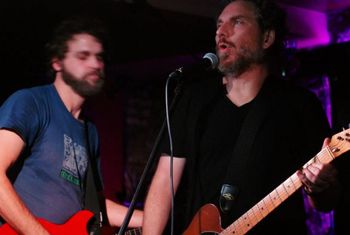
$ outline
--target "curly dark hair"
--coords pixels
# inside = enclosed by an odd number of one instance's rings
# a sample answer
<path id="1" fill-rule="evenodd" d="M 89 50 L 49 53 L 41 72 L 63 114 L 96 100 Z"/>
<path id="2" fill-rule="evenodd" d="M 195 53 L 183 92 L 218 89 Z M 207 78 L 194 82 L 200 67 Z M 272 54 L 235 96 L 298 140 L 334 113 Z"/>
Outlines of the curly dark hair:
<path id="1" fill-rule="evenodd" d="M 274 63 L 279 64 L 283 61 L 285 53 L 286 35 L 287 37 L 288 31 L 286 21 L 286 13 L 277 3 L 272 0 L 229 0 L 225 2 L 225 6 L 233 2 L 240 1 L 247 2 L 251 4 L 255 9 L 256 19 L 260 28 L 263 33 L 269 30 L 275 31 L 275 40 L 271 47 L 266 50 L 266 58 L 270 64 Z"/>
<path id="2" fill-rule="evenodd" d="M 68 46 L 67 42 L 72 39 L 75 35 L 85 33 L 95 37 L 102 45 L 106 51 L 107 44 L 107 31 L 104 24 L 100 19 L 94 18 L 89 18 L 85 16 L 75 16 L 66 19 L 60 23 L 54 31 L 52 39 L 46 46 L 48 62 L 51 68 L 51 61 L 53 58 L 62 59 L 66 56 L 65 55 L 68 50 Z"/>
<path id="3" fill-rule="evenodd" d="M 284 50 L 285 46 L 285 41 L 288 30 L 286 24 L 286 15 L 285 11 L 280 8 L 274 1 L 270 0 L 242 0 L 251 3 L 255 6 L 256 14 L 256 18 L 258 23 L 261 28 L 262 32 L 267 32 L 265 31 L 271 30 L 275 31 L 275 40 L 273 45 L 269 49 L 268 55 L 269 54 L 277 56 Z"/>

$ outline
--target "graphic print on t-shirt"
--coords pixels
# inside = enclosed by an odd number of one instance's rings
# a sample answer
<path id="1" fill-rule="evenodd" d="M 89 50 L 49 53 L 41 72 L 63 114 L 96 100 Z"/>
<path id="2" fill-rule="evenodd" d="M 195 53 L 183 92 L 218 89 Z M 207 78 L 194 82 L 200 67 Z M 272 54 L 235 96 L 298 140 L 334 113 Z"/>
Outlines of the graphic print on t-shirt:
<path id="1" fill-rule="evenodd" d="M 76 185 L 80 185 L 80 180 L 84 174 L 87 168 L 87 156 L 85 147 L 82 146 L 74 142 L 73 142 L 72 138 L 64 134 L 64 158 L 62 168 L 60 174 L 60 176 L 69 182 Z"/>

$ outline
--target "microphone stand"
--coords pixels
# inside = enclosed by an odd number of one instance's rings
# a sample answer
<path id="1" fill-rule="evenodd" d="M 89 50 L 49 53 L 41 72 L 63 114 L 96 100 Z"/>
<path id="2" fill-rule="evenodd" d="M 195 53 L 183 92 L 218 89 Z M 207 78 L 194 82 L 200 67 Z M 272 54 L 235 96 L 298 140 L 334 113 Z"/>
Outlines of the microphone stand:
<path id="1" fill-rule="evenodd" d="M 155 160 L 156 155 L 159 145 L 160 142 L 167 124 L 166 123 L 166 119 L 165 119 L 158 134 L 147 162 L 142 174 L 140 178 L 140 180 L 137 186 L 131 202 L 126 215 L 120 228 L 118 235 L 124 235 L 126 229 L 129 223 L 134 210 L 136 202 L 139 196 L 140 192 L 144 187 L 144 182 L 151 168 L 151 167 Z M 178 85 L 176 86 L 173 99 L 169 109 L 169 113 L 171 114 L 174 107 L 178 100 L 179 95 L 180 95 L 182 90 L 183 82 L 182 80 L 178 80 L 180 81 Z M 174 79 L 172 78 L 178 79 L 182 77 L 182 72 L 181 68 L 180 68 L 171 73 L 168 77 L 168 79 Z"/>

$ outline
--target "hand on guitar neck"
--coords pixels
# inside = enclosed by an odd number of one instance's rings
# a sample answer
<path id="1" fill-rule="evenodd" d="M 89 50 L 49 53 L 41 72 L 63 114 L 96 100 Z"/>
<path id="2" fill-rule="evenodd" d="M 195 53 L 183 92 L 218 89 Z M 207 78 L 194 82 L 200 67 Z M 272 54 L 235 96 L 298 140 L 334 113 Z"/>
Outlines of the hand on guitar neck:
<path id="1" fill-rule="evenodd" d="M 316 208 L 322 211 L 329 211 L 334 207 L 333 203 L 338 201 L 340 194 L 340 185 L 337 178 L 337 171 L 334 166 L 330 163 L 324 163 L 317 161 L 313 162 L 297 172 L 298 177 L 303 185 L 303 189 L 309 197 L 311 204 Z M 323 145 L 323 149 L 330 144 L 330 138 L 325 138 Z"/>

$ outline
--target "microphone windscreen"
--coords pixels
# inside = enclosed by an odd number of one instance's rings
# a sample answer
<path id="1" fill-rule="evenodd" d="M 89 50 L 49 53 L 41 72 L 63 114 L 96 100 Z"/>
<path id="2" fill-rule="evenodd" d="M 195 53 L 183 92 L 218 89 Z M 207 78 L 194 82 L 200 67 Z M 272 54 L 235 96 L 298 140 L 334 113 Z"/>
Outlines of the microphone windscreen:
<path id="1" fill-rule="evenodd" d="M 213 53 L 206 53 L 203 57 L 204 59 L 208 59 L 209 60 L 211 64 L 210 63 L 210 68 L 213 69 L 217 68 L 219 61 L 217 56 Z"/>

